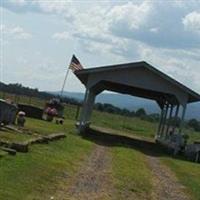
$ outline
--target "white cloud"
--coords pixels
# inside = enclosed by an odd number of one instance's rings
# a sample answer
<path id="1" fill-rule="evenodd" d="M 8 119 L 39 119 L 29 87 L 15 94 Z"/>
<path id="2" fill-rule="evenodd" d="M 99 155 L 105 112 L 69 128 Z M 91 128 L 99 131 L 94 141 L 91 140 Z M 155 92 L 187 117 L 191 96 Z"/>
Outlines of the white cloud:
<path id="1" fill-rule="evenodd" d="M 123 5 L 114 6 L 111 10 L 108 15 L 109 21 L 111 28 L 115 28 L 116 26 L 122 28 L 135 29 L 139 29 L 144 23 L 145 25 L 146 20 L 148 17 L 148 15 L 151 10 L 151 4 L 145 1 L 144 2 L 138 5 L 133 3 L 134 2 L 129 2 Z"/>
<path id="2" fill-rule="evenodd" d="M 186 30 L 187 30 L 200 33 L 200 12 L 194 11 L 190 13 L 185 16 L 182 21 Z"/>
<path id="3" fill-rule="evenodd" d="M 200 57 L 200 50 L 195 50 L 197 49 L 191 50 L 191 49 L 187 51 L 185 50 L 163 49 L 151 47 L 143 44 L 139 45 L 138 46 L 138 51 L 140 54 L 140 59 L 148 62 L 155 66 L 162 71 L 168 74 L 172 77 L 199 92 L 200 92 L 200 87 L 199 83 L 200 77 L 200 69 L 199 65 Z"/>
<path id="4" fill-rule="evenodd" d="M 71 5 L 72 3 L 72 1 L 68 0 L 3 0 L 3 1 L 0 6 L 17 13 L 21 13 L 32 12 L 49 14 L 53 14 L 53 15 L 57 14 L 66 15 L 68 16 L 72 9 Z"/>
<path id="5" fill-rule="evenodd" d="M 159 28 L 155 27 L 152 28 L 151 27 L 149 31 L 155 33 L 157 33 L 159 30 Z"/>
<path id="6" fill-rule="evenodd" d="M 53 39 L 60 40 L 67 40 L 71 37 L 70 36 L 69 32 L 64 31 L 66 32 L 58 32 L 53 34 L 52 37 Z"/>
<path id="7" fill-rule="evenodd" d="M 23 6 L 27 4 L 27 1 L 25 0 L 10 0 L 10 2 L 18 6 Z"/>
<path id="8" fill-rule="evenodd" d="M 16 39 L 29 39 L 33 36 L 29 33 L 27 31 L 26 33 L 24 29 L 18 26 L 12 28 L 10 28 L 9 33 L 9 34 L 14 35 L 12 36 Z"/>
<path id="9" fill-rule="evenodd" d="M 102 3 L 88 1 L 83 3 L 74 1 L 55 0 L 37 0 L 19 1 L 15 0 L 15 4 L 5 3 L 3 7 L 15 12 L 20 12 L 22 13 L 31 12 L 55 15 L 52 18 L 56 19 L 59 26 L 53 27 L 55 20 L 52 24 L 49 19 L 48 27 L 52 26 L 51 30 L 55 31 L 51 38 L 57 40 L 67 40 L 67 45 L 77 46 L 77 49 L 67 48 L 72 51 L 76 50 L 84 55 L 85 61 L 89 58 L 91 63 L 97 65 L 103 61 L 112 63 L 133 61 L 138 60 L 145 60 L 182 82 L 199 91 L 200 70 L 199 66 L 200 58 L 200 35 L 195 33 L 200 32 L 200 12 L 199 14 L 200 4 L 196 1 L 164 1 L 133 1 L 129 2 L 125 1 L 117 1 Z M 1 29 L 7 30 L 8 35 L 16 39 L 22 38 L 27 39 L 31 37 L 22 27 L 9 27 L 1 26 Z M 45 66 L 50 69 L 50 66 L 57 65 L 56 63 L 47 63 L 45 62 L 35 74 L 41 71 L 41 81 L 46 70 Z M 44 31 L 43 35 L 47 34 L 45 40 L 41 37 L 41 41 L 49 45 L 52 41 L 48 40 L 49 32 Z M 48 15 L 37 15 L 39 16 L 48 18 Z M 38 55 L 38 61 L 43 55 Z M 61 19 L 65 19 L 65 24 Z M 7 0 L 6 2 L 11 2 L 11 0 Z M 60 47 L 63 44 L 59 43 Z"/>
<path id="10" fill-rule="evenodd" d="M 29 1 L 34 5 L 39 6 L 39 8 L 44 12 L 51 13 L 55 12 L 53 13 L 62 13 L 67 11 L 69 6 L 70 6 L 71 2 L 72 1 L 66 0 L 54 1 L 36 0 L 32 0 L 34 1 Z"/>
<path id="11" fill-rule="evenodd" d="M 9 38 L 7 37 L 14 39 L 21 39 L 26 40 L 31 38 L 32 36 L 33 35 L 25 31 L 22 27 L 18 26 L 7 26 L 3 24 L 0 25 L 1 36 L 4 40 L 4 38 Z"/>

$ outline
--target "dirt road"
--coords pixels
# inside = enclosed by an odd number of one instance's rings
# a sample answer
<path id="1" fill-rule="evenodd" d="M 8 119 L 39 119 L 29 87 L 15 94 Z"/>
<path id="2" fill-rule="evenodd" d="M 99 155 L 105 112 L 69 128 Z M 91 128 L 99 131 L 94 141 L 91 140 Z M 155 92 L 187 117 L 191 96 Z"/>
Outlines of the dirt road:
<path id="1" fill-rule="evenodd" d="M 65 200 L 103 200 L 110 199 L 110 198 L 112 194 L 113 186 L 112 188 L 111 169 L 111 158 L 110 153 L 108 149 L 108 147 L 101 146 L 99 145 L 95 145 L 95 147 L 93 151 L 89 157 L 85 162 L 85 163 L 76 176 L 75 176 L 70 185 L 72 185 L 65 191 L 65 195 L 63 192 L 56 198 L 54 199 Z"/>
<path id="2" fill-rule="evenodd" d="M 152 171 L 153 177 L 153 186 L 154 190 L 152 192 L 152 198 L 156 200 L 189 200 L 189 196 L 188 198 L 184 192 L 185 188 L 185 187 L 181 185 L 178 181 L 176 177 L 168 167 L 161 163 L 158 157 L 151 156 L 147 156 L 148 162 L 150 167 Z"/>
<path id="3" fill-rule="evenodd" d="M 125 191 L 118 191 L 114 188 L 112 174 L 112 158 L 111 147 L 103 146 L 96 144 L 91 154 L 85 161 L 76 176 L 71 178 L 70 184 L 57 194 L 55 196 L 53 199 L 66 200 L 116 200 L 116 194 L 119 192 L 125 197 L 119 200 L 126 199 Z M 146 154 L 147 162 L 148 167 L 151 169 L 153 178 L 152 182 L 153 186 L 152 191 L 152 197 L 148 196 L 148 199 L 157 200 L 189 200 L 190 198 L 186 196 L 184 192 L 185 188 L 179 183 L 174 173 L 158 159 L 160 158 L 150 154 Z M 132 200 L 137 200 L 137 194 L 135 194 Z M 143 145 L 142 148 L 146 148 Z"/>

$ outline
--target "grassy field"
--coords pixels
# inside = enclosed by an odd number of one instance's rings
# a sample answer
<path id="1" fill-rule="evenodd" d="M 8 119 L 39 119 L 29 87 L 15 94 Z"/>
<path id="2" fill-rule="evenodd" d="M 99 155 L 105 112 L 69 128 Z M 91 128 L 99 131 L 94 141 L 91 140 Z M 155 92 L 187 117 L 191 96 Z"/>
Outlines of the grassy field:
<path id="1" fill-rule="evenodd" d="M 127 200 L 128 199 L 132 199 L 133 197 L 138 199 L 151 199 L 152 183 L 152 175 L 150 170 L 147 166 L 147 164 L 145 160 L 145 156 L 140 152 L 133 149 L 122 147 L 113 147 L 112 151 L 113 157 L 113 167 L 112 165 L 114 181 L 115 186 L 119 192 L 117 194 L 116 198 L 119 199 L 123 199 L 124 194 L 122 193 L 126 193 Z"/>
<path id="2" fill-rule="evenodd" d="M 67 185 L 71 177 L 73 177 L 76 172 L 81 166 L 85 159 L 90 153 L 94 145 L 93 143 L 84 139 L 77 135 L 74 126 L 74 121 L 70 120 L 66 120 L 64 126 L 60 126 L 52 123 L 29 118 L 27 120 L 26 129 L 32 130 L 32 133 L 40 133 L 45 135 L 54 132 L 67 132 L 67 138 L 63 140 L 51 143 L 47 145 L 35 145 L 31 146 L 30 152 L 26 154 L 18 153 L 16 157 L 10 156 L 7 155 L 0 159 L 0 175 L 1 179 L 0 184 L 0 197 L 3 199 L 14 200 L 23 199 L 27 200 L 36 199 L 49 199 L 57 190 L 62 180 Z M 151 192 L 151 176 L 142 154 L 132 149 L 119 147 L 114 147 L 112 152 L 113 158 L 112 162 L 113 164 L 113 181 L 118 191 L 123 191 L 125 187 L 130 196 L 136 192 L 142 198 Z M 17 139 L 21 141 L 27 139 L 28 135 L 18 134 L 12 133 L 11 141 Z M 121 192 L 116 195 L 116 199 L 120 199 Z M 2 139 L 6 134 L 2 132 Z M 123 157 L 126 153 L 127 157 Z M 14 139 L 13 135 L 17 136 Z M 133 188 L 138 188 L 137 191 Z M 127 186 L 127 180 L 129 183 Z"/>
<path id="3" fill-rule="evenodd" d="M 65 139 L 47 144 L 37 144 L 31 146 L 30 151 L 28 154 L 18 153 L 15 157 L 8 155 L 4 152 L 0 151 L 0 199 L 13 200 L 38 200 L 49 199 L 58 189 L 63 184 L 68 185 L 71 179 L 81 167 L 86 159 L 91 153 L 95 144 L 94 142 L 83 138 L 77 134 L 74 126 L 77 106 L 67 106 L 65 110 L 65 124 L 62 126 L 39 120 L 28 118 L 25 129 L 28 132 L 45 135 L 51 133 L 60 132 L 64 132 L 68 135 Z M 152 185 L 152 173 L 147 163 L 145 154 L 135 149 L 124 146 L 113 146 L 111 151 L 112 157 L 112 179 L 114 186 L 117 191 L 114 199 L 122 199 L 124 191 L 128 197 L 136 195 L 138 199 L 151 199 Z M 105 113 L 94 111 L 92 117 L 92 123 L 97 126 L 108 128 L 116 130 L 117 134 L 130 135 L 152 140 L 157 127 L 157 123 L 152 123 L 135 118 L 131 118 Z M 176 175 L 181 183 L 186 187 L 188 192 L 193 200 L 200 200 L 200 165 L 195 163 L 172 158 L 169 156 L 165 155 L 160 157 L 161 162 L 168 166 Z M 25 141 L 33 136 L 18 133 L 16 134 L 11 131 L 0 131 L 0 139 L 15 141 Z M 185 130 L 191 135 L 191 141 L 200 139 L 200 134 L 191 130 Z M 42 102 L 37 101 L 36 105 L 42 105 Z"/>
<path id="4" fill-rule="evenodd" d="M 56 142 L 53 142 L 48 145 L 35 145 L 31 146 L 30 152 L 26 154 L 18 153 L 16 157 L 10 156 L 5 156 L 0 159 L 0 175 L 1 179 L 0 184 L 0 199 L 12 200 L 16 200 L 43 199 L 49 199 L 52 194 L 56 191 L 61 179 L 63 180 L 72 177 L 76 171 L 80 166 L 82 162 L 92 149 L 93 144 L 90 142 L 81 138 L 74 134 L 69 133 L 72 131 L 75 132 L 73 125 L 74 125 L 73 121 L 67 121 L 64 127 L 60 126 L 50 123 L 38 120 L 28 119 L 27 127 L 34 127 L 33 131 L 42 132 L 46 135 L 47 131 L 54 132 L 57 127 L 57 131 L 67 131 L 67 138 Z M 38 128 L 35 127 L 34 124 L 39 124 Z M 68 131 L 64 130 L 67 126 Z"/>
<path id="5" fill-rule="evenodd" d="M 200 200 L 200 165 L 198 164 L 182 160 L 175 159 L 168 157 L 164 157 L 162 158 L 161 159 L 163 163 L 164 163 L 171 168 L 173 172 L 174 171 L 179 180 L 187 189 L 190 194 L 194 200 Z"/>

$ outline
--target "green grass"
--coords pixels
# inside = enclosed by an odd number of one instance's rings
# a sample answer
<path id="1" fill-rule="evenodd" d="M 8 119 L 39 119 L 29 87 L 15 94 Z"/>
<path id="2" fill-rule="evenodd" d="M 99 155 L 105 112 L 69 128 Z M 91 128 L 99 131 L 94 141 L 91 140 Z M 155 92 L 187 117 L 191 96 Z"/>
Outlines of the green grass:
<path id="1" fill-rule="evenodd" d="M 72 134 L 68 134 L 67 138 L 47 145 L 33 145 L 29 153 L 25 154 L 18 153 L 15 157 L 11 156 L 7 156 L 0 159 L 0 175 L 1 179 L 0 184 L 0 195 L 1 199 L 12 200 L 28 200 L 39 199 L 41 200 L 50 198 L 58 188 L 61 181 L 62 181 L 62 184 L 67 184 L 70 179 L 80 167 L 85 158 L 89 153 L 93 145 L 92 143 Z"/>
<path id="2" fill-rule="evenodd" d="M 8 153 L 0 149 L 0 158 L 4 156 L 8 155 Z"/>
<path id="3" fill-rule="evenodd" d="M 24 142 L 32 138 L 33 136 L 23 134 L 14 132 L 15 131 L 0 131 L 0 141 L 7 142 Z"/>
<path id="4" fill-rule="evenodd" d="M 115 130 L 119 130 L 123 132 L 135 135 L 142 137 L 154 138 L 157 127 L 157 124 L 142 120 L 138 118 L 134 117 L 130 118 L 131 117 L 126 117 L 119 115 L 114 115 L 109 113 L 105 113 L 96 111 L 94 111 L 92 116 L 92 120 L 91 120 L 94 125 L 111 128 Z"/>
<path id="5" fill-rule="evenodd" d="M 31 132 L 46 135 L 51 133 L 62 132 L 67 133 L 67 138 L 56 142 L 52 142 L 47 145 L 34 145 L 30 147 L 30 152 L 26 154 L 18 153 L 15 157 L 7 155 L 5 152 L 0 151 L 0 199 L 13 200 L 18 200 L 48 199 L 58 188 L 62 184 L 68 185 L 71 179 L 79 169 L 83 163 L 85 159 L 92 151 L 93 143 L 84 139 L 77 135 L 74 126 L 77 106 L 65 105 L 65 122 L 63 126 L 54 123 L 28 118 L 25 128 Z M 150 170 L 147 164 L 143 153 L 127 147 L 112 147 L 111 153 L 113 157 L 112 162 L 112 174 L 114 186 L 117 190 L 116 199 L 120 199 L 125 191 L 128 196 L 135 195 L 140 199 L 150 199 L 150 195 L 152 188 L 152 179 Z M 118 115 L 94 111 L 91 120 L 94 125 L 113 129 L 119 131 L 120 134 L 134 135 L 146 138 L 153 138 L 157 128 L 157 124 L 134 118 L 130 118 Z M 200 200 L 200 165 L 195 163 L 179 160 L 166 156 L 161 158 L 162 162 L 170 168 L 177 176 L 180 182 L 186 186 L 188 193 L 192 196 L 194 200 Z M 13 134 L 13 132 L 4 132 L 0 131 L 0 138 L 6 140 L 24 141 L 31 136 L 20 134 Z M 190 135 L 190 142 L 196 140 L 200 140 L 200 133 L 194 131 L 189 129 L 184 130 Z M 43 107 L 45 101 L 34 98 L 31 103 L 37 106 Z M 29 103 L 28 97 L 20 97 L 20 101 L 24 103 Z"/>
<path id="6" fill-rule="evenodd" d="M 192 143 L 195 141 L 199 141 L 200 143 L 200 132 L 197 132 L 191 129 L 184 129 L 184 133 L 188 134 L 189 136 L 189 141 L 187 142 Z"/>
<path id="7" fill-rule="evenodd" d="M 117 189 L 117 194 L 116 199 L 122 199 L 125 195 L 128 199 L 136 197 L 136 199 L 151 199 L 152 181 L 151 183 L 152 177 L 151 172 L 146 163 L 144 154 L 128 147 L 113 147 L 112 152 L 113 157 L 112 164 L 112 168 L 114 184 Z"/>
<path id="8" fill-rule="evenodd" d="M 25 141 L 36 134 L 45 135 L 53 133 L 64 132 L 67 136 L 66 138 L 58 141 L 51 142 L 48 144 L 36 145 L 31 145 L 27 154 L 19 153 L 15 156 L 5 155 L 5 152 L 0 152 L 0 199 L 13 200 L 33 200 L 39 199 L 41 200 L 50 198 L 58 188 L 61 183 L 67 185 L 84 160 L 90 153 L 93 146 L 93 143 L 83 139 L 77 135 L 75 130 L 74 121 L 66 119 L 64 125 L 58 125 L 53 122 L 48 122 L 31 118 L 27 118 L 24 130 L 24 134 L 16 133 L 13 131 L 0 131 L 0 139 L 14 141 Z M 25 134 L 27 131 L 30 134 Z"/>
<path id="9" fill-rule="evenodd" d="M 41 135 L 47 135 L 53 133 L 63 132 L 67 132 L 67 130 L 72 129 L 74 126 L 74 122 L 72 121 L 65 121 L 65 124 L 63 125 L 57 124 L 54 122 L 48 122 L 44 120 L 41 120 L 28 118 L 27 119 L 25 126 L 25 130 L 27 129 L 32 131 L 32 133 L 37 133 Z"/>
<path id="10" fill-rule="evenodd" d="M 172 171 L 174 171 L 177 176 L 177 177 L 181 183 L 185 186 L 188 192 L 191 196 L 193 200 L 200 200 L 200 164 L 198 164 L 182 160 L 175 159 L 167 157 L 160 159 L 164 162 L 163 163 L 170 167 Z"/>
<path id="11" fill-rule="evenodd" d="M 139 190 L 144 191 L 148 188 L 151 188 L 149 181 L 150 177 L 148 170 L 144 164 L 143 158 L 140 153 L 121 148 L 118 154 L 116 154 L 116 163 L 114 163 L 114 170 L 118 180 L 117 184 L 120 190 L 126 185 L 129 191 L 131 191 L 131 188 L 135 188 L 133 183 L 139 183 L 140 179 L 141 178 L 143 184 L 143 187 L 139 184 Z M 123 135 L 124 134 L 131 134 L 142 137 L 149 138 L 153 138 L 157 128 L 157 124 L 138 119 L 139 118 L 130 118 L 117 115 L 113 115 L 108 113 L 104 113 L 93 111 L 92 121 L 95 125 L 99 126 L 106 127 L 121 131 Z M 180 160 L 172 158 L 169 156 L 164 157 L 166 158 L 162 158 L 163 163 L 167 165 L 177 176 L 179 180 L 186 188 L 188 193 L 192 196 L 193 200 L 200 200 L 200 165 L 195 163 Z M 184 132 L 190 136 L 189 143 L 191 143 L 196 140 L 200 141 L 200 132 L 196 132 L 190 129 L 184 129 Z M 136 159 L 138 161 L 138 165 L 132 165 Z M 146 192 L 140 194 L 147 193 L 148 195 L 149 191 L 147 189 Z M 128 187 L 126 182 L 129 182 Z M 144 178 L 143 175 L 143 171 L 144 173 Z M 147 183 L 147 185 L 144 184 Z"/>
<path id="12" fill-rule="evenodd" d="M 7 129 L 1 130 L 0 131 L 0 139 L 1 141 L 16 142 L 24 142 L 29 140 L 32 138 L 38 137 L 38 135 L 48 135 L 53 133 L 64 132 L 64 133 L 69 132 L 74 129 L 74 121 L 67 120 L 64 125 L 59 125 L 54 122 L 49 122 L 42 120 L 34 119 L 30 118 L 26 118 L 25 128 L 20 128 L 23 133 L 15 132 L 17 131 Z"/>

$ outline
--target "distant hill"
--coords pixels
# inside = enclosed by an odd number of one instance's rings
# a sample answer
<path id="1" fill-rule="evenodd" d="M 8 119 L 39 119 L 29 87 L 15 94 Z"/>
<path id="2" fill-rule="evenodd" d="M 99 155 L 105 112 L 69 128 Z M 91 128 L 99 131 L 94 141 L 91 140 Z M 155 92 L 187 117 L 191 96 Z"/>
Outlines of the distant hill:
<path id="1" fill-rule="evenodd" d="M 156 113 L 160 112 L 160 110 L 158 106 L 154 101 L 148 100 L 142 98 L 134 97 L 127 95 L 118 94 L 114 93 L 103 93 L 99 95 L 98 95 L 95 102 L 105 103 L 109 103 L 121 108 L 126 108 L 132 111 L 133 110 L 137 110 L 137 109 L 142 107 L 143 108 L 148 112 L 146 113 Z M 195 103 L 193 104 L 189 104 L 187 109 L 186 118 L 187 119 L 195 118 L 199 120 L 200 120 L 200 103 Z M 70 97 L 78 100 L 81 101 L 84 99 L 84 95 L 83 93 L 69 92 L 64 92 L 64 96 Z M 50 92 L 54 94 L 59 94 L 59 92 Z"/>

